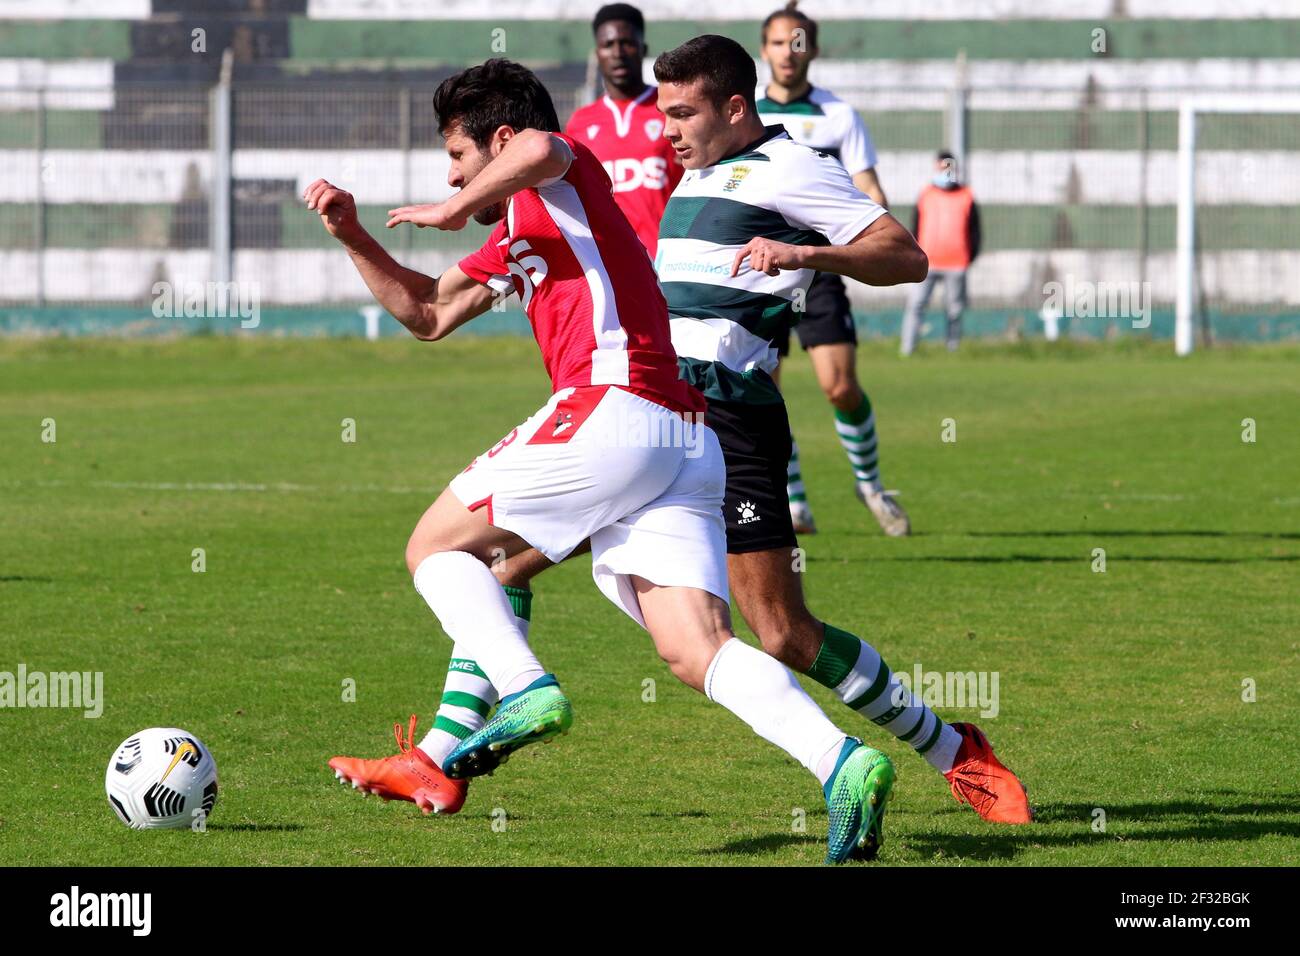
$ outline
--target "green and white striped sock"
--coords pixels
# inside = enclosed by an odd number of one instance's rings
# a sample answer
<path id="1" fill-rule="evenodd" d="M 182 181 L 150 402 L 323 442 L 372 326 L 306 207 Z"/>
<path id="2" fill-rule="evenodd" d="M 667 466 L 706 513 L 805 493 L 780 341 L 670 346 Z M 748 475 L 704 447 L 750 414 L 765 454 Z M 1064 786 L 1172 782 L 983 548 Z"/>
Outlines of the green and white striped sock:
<path id="1" fill-rule="evenodd" d="M 873 647 L 855 636 L 826 623 L 823 645 L 807 675 L 835 692 L 847 706 L 908 744 L 942 774 L 949 771 L 961 742 L 961 736 L 945 723 L 910 690 L 903 686 Z"/>
<path id="2" fill-rule="evenodd" d="M 499 695 L 477 663 L 461 653 L 460 645 L 453 648 L 442 696 L 433 727 L 419 743 L 419 749 L 440 766 L 458 743 L 483 726 Z M 528 635 L 531 612 L 532 591 L 506 585 L 505 591 L 515 615 L 516 624 L 526 639 Z"/>
<path id="3" fill-rule="evenodd" d="M 788 463 L 787 472 L 787 493 L 789 502 L 806 502 L 806 493 L 801 474 L 798 447 L 791 433 L 792 452 Z"/>
<path id="4" fill-rule="evenodd" d="M 857 480 L 863 482 L 877 482 L 879 478 L 878 457 L 874 413 L 868 397 L 864 393 L 862 401 L 855 410 L 848 412 L 835 409 L 835 427 L 841 444 L 845 451 Z"/>

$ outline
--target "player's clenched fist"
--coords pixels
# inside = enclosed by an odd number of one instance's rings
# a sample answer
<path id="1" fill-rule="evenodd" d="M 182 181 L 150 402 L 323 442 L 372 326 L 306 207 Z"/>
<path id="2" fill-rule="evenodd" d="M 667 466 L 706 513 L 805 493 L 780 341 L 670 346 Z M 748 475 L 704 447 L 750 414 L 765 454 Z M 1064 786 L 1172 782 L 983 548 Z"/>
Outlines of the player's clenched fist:
<path id="1" fill-rule="evenodd" d="M 738 276 L 742 264 L 747 259 L 752 270 L 774 276 L 783 270 L 788 271 L 803 268 L 804 247 L 792 245 L 761 237 L 754 237 L 734 255 L 730 276 Z"/>
<path id="2" fill-rule="evenodd" d="M 307 208 L 317 211 L 320 216 L 322 223 L 330 235 L 347 245 L 365 235 L 358 219 L 354 198 L 350 193 L 334 186 L 324 179 L 318 179 L 309 185 L 303 193 Z"/>

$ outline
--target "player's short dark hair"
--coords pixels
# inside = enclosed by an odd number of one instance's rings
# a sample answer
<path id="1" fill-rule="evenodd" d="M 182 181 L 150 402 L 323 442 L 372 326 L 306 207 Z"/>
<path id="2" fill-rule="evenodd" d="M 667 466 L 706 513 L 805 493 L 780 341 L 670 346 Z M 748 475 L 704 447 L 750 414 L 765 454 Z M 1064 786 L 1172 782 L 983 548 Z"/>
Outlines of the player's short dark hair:
<path id="1" fill-rule="evenodd" d="M 700 80 L 706 96 L 716 104 L 721 105 L 734 95 L 743 96 L 751 110 L 756 113 L 755 91 L 757 86 L 757 74 L 754 61 L 741 45 L 732 39 L 718 35 L 706 34 L 687 41 L 674 49 L 661 54 L 654 62 L 654 74 L 657 81 L 685 84 Z"/>
<path id="2" fill-rule="evenodd" d="M 939 161 L 947 161 L 956 160 L 954 155 L 949 149 L 942 149 L 937 153 L 936 158 Z"/>
<path id="3" fill-rule="evenodd" d="M 451 127 L 458 127 L 480 148 L 486 147 L 496 129 L 505 124 L 517 132 L 529 128 L 558 133 L 561 129 L 553 102 L 548 92 L 533 72 L 518 63 L 502 58 L 495 58 L 451 76 L 440 84 L 433 96 L 433 107 L 439 131 L 445 135 Z"/>
<path id="4" fill-rule="evenodd" d="M 810 48 L 816 48 L 818 44 L 818 23 L 797 7 L 797 0 L 791 0 L 785 6 L 770 13 L 764 20 L 761 27 L 761 42 L 766 43 L 768 29 L 773 22 L 779 19 L 791 19 L 797 21 L 805 31 Z"/>
<path id="5" fill-rule="evenodd" d="M 645 33 L 645 25 L 643 13 L 636 7 L 627 3 L 613 3 L 602 6 L 596 13 L 592 22 L 592 31 L 594 35 L 604 23 L 612 21 L 624 21 L 630 23 L 643 38 Z"/>

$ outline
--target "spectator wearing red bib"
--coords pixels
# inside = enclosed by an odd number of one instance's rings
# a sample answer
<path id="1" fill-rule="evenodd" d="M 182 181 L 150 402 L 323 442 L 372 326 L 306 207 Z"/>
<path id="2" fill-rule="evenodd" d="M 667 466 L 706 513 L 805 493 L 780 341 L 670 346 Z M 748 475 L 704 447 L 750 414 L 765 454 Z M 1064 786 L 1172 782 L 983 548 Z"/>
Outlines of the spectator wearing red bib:
<path id="1" fill-rule="evenodd" d="M 903 320 L 901 352 L 905 357 L 913 352 L 920 332 L 921 321 L 936 282 L 943 281 L 947 322 L 946 343 L 949 351 L 956 351 L 960 342 L 962 316 L 966 306 L 966 272 L 979 253 L 981 237 L 978 208 L 969 187 L 960 183 L 954 155 L 946 150 L 938 153 L 932 183 L 926 186 L 918 199 L 913 218 L 913 235 L 929 258 L 930 269 L 926 279 L 912 287 Z"/>

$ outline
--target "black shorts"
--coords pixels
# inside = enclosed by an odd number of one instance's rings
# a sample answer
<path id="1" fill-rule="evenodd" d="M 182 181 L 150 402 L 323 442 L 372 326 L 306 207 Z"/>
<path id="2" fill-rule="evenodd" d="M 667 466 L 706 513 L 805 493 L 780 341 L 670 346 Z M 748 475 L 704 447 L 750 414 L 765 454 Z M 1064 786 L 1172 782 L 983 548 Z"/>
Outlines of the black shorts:
<path id="1" fill-rule="evenodd" d="M 787 470 L 791 451 L 790 428 L 785 403 L 759 405 L 716 401 L 710 399 L 705 423 L 717 434 L 723 454 L 727 473 L 724 500 L 724 511 L 728 554 L 736 554 L 779 548 L 794 548 L 796 544 L 786 489 Z"/>
<path id="2" fill-rule="evenodd" d="M 804 349 L 822 345 L 843 343 L 856 344 L 857 339 L 853 316 L 842 277 L 829 273 L 817 273 L 810 286 L 805 301 L 805 310 L 794 328 Z M 772 341 L 782 356 L 789 355 L 789 326 Z"/>

